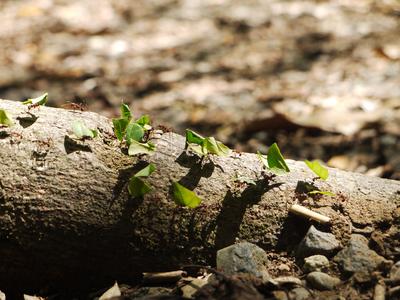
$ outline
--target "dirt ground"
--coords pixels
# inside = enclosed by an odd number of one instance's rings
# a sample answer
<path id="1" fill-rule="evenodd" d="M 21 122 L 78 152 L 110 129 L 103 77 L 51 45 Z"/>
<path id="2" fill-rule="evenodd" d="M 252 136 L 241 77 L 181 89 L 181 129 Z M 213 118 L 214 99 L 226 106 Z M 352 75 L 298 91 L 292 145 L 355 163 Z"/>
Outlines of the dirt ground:
<path id="1" fill-rule="evenodd" d="M 71 103 L 81 103 L 88 110 L 99 112 L 110 117 L 117 115 L 120 102 L 129 103 L 137 115 L 148 113 L 155 122 L 172 128 L 182 134 L 187 127 L 206 135 L 212 135 L 237 150 L 266 152 L 267 146 L 276 141 L 287 159 L 320 159 L 332 167 L 400 180 L 400 2 L 396 0 L 310 1 L 254 0 L 134 0 L 0 0 L 0 99 L 23 100 L 49 91 L 49 106 L 71 108 Z"/>

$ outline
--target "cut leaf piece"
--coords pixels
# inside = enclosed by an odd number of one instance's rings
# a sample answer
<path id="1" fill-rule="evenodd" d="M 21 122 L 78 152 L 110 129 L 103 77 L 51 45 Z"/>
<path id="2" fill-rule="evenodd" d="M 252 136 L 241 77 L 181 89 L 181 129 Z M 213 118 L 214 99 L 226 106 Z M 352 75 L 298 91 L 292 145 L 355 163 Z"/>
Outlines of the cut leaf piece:
<path id="1" fill-rule="evenodd" d="M 232 150 L 221 142 L 217 141 L 217 145 L 221 156 L 227 156 L 231 154 Z"/>
<path id="2" fill-rule="evenodd" d="M 208 154 L 214 154 L 220 156 L 226 156 L 230 154 L 231 150 L 225 145 L 221 142 L 217 141 L 214 137 L 210 137 L 204 138 L 199 134 L 191 130 L 186 129 L 186 146 L 200 156 L 204 156 Z"/>
<path id="3" fill-rule="evenodd" d="M 11 127 L 15 123 L 12 120 L 12 118 L 6 110 L 2 109 L 0 109 L 0 124 L 3 125 Z"/>
<path id="4" fill-rule="evenodd" d="M 331 196 L 335 196 L 335 194 L 331 192 L 327 191 L 323 191 L 315 190 L 307 193 L 311 195 L 316 194 L 318 194 Z"/>
<path id="5" fill-rule="evenodd" d="M 150 164 L 141 170 L 137 172 L 134 176 L 137 177 L 147 177 L 151 175 L 156 169 L 157 168 L 153 165 L 155 164 L 150 163 Z"/>
<path id="6" fill-rule="evenodd" d="M 152 129 L 152 128 L 150 124 L 150 119 L 149 115 L 143 115 L 134 123 L 136 123 L 141 126 L 146 130 L 148 130 Z"/>
<path id="7" fill-rule="evenodd" d="M 203 140 L 203 152 L 213 154 L 220 156 L 227 156 L 231 153 L 231 149 L 230 149 L 222 143 L 218 141 L 216 141 L 214 137 L 208 137 Z"/>
<path id="8" fill-rule="evenodd" d="M 283 157 L 277 144 L 275 143 L 270 146 L 270 147 L 267 154 L 268 168 L 274 173 L 278 175 L 281 174 L 285 173 L 290 172 L 290 170 L 285 161 L 284 157 Z"/>
<path id="9" fill-rule="evenodd" d="M 214 137 L 208 137 L 203 140 L 203 150 L 206 154 L 209 153 L 219 155 L 219 151 L 218 146 Z"/>
<path id="10" fill-rule="evenodd" d="M 186 130 L 186 143 L 190 144 L 191 143 L 198 144 L 196 145 L 201 145 L 203 143 L 204 137 L 203 137 L 199 134 L 191 130 L 187 129 Z"/>
<path id="11" fill-rule="evenodd" d="M 140 142 L 144 135 L 144 132 L 143 127 L 136 123 L 130 123 L 127 127 L 125 136 L 127 144 L 130 145 L 132 140 L 133 140 Z"/>
<path id="12" fill-rule="evenodd" d="M 127 127 L 129 123 L 129 120 L 124 118 L 117 118 L 112 120 L 114 128 L 114 132 L 118 140 L 121 141 L 123 140 L 126 130 Z"/>
<path id="13" fill-rule="evenodd" d="M 329 176 L 329 174 L 328 169 L 327 169 L 320 164 L 317 160 L 309 161 L 310 160 L 305 160 L 306 165 L 319 177 L 324 180 L 326 180 Z"/>
<path id="14" fill-rule="evenodd" d="M 177 182 L 173 182 L 173 193 L 174 199 L 176 204 L 183 206 L 189 207 L 190 208 L 194 208 L 198 206 L 201 202 L 202 200 L 193 192 Z"/>
<path id="15" fill-rule="evenodd" d="M 132 119 L 132 114 L 128 105 L 123 103 L 122 103 L 120 107 L 121 117 L 121 118 L 126 119 L 129 121 Z"/>
<path id="16" fill-rule="evenodd" d="M 203 147 L 200 145 L 194 144 L 188 144 L 188 148 L 200 156 L 203 156 L 207 154 L 204 151 L 208 151 L 206 150 L 207 149 L 203 150 Z"/>
<path id="17" fill-rule="evenodd" d="M 140 143 L 134 140 L 132 140 L 130 145 L 128 149 L 128 154 L 134 156 L 132 155 L 143 154 L 149 154 L 153 153 L 155 149 L 155 145 L 150 142 L 146 143 Z"/>
<path id="18" fill-rule="evenodd" d="M 97 130 L 92 130 L 88 128 L 87 127 L 81 120 L 75 120 L 72 125 L 72 129 L 75 136 L 79 139 L 81 139 L 85 137 L 93 138 L 97 136 Z"/>
<path id="19" fill-rule="evenodd" d="M 38 97 L 30 99 L 26 99 L 28 100 L 22 102 L 22 104 L 27 105 L 27 104 L 34 105 L 45 105 L 47 103 L 48 99 L 48 93 L 46 93 Z"/>
<path id="20" fill-rule="evenodd" d="M 138 198 L 138 197 L 142 197 L 147 193 L 151 191 L 151 187 L 139 177 L 135 176 L 132 176 L 130 179 L 128 186 L 128 191 L 131 196 Z"/>

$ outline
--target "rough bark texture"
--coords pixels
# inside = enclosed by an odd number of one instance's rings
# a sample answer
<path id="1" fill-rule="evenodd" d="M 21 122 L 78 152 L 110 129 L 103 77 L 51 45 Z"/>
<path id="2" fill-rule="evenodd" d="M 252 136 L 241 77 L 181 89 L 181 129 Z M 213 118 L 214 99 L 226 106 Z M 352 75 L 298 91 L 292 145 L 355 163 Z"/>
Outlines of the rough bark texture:
<path id="1" fill-rule="evenodd" d="M 263 175 L 262 165 L 254 154 L 236 153 L 227 158 L 213 157 L 211 161 L 201 163 L 196 156 L 185 155 L 184 138 L 173 133 L 153 134 L 151 138 L 158 148 L 153 156 L 129 157 L 114 136 L 110 120 L 95 113 L 71 111 L 44 107 L 30 109 L 16 102 L 1 100 L 0 107 L 11 113 L 16 124 L 10 128 L 0 128 L 0 281 L 3 289 L 48 284 L 74 286 L 101 283 L 109 280 L 133 278 L 143 271 L 169 270 L 186 263 L 213 264 L 215 250 L 240 240 L 246 240 L 272 251 L 291 250 L 307 229 L 308 222 L 287 214 L 290 205 L 299 202 L 333 218 L 332 231 L 344 242 L 352 227 L 376 227 L 392 222 L 400 207 L 400 182 L 369 177 L 330 168 L 330 177 L 327 181 L 313 180 L 313 175 L 302 162 L 288 161 L 291 172 L 287 175 L 269 178 Z M 128 196 L 127 183 L 131 175 L 144 166 L 148 162 L 154 163 L 158 169 L 148 180 L 154 190 L 142 199 L 133 199 Z M 203 200 L 202 205 L 195 209 L 179 208 L 171 198 L 171 181 L 177 181 L 194 190 Z M 93 140 L 77 141 L 72 138 L 71 123 L 80 118 L 91 128 L 97 128 L 101 134 Z M 308 198 L 303 192 L 304 182 L 313 183 L 322 190 L 328 190 L 337 193 L 335 197 Z M 246 185 L 235 180 L 237 176 L 250 178 L 256 181 L 256 185 Z"/>

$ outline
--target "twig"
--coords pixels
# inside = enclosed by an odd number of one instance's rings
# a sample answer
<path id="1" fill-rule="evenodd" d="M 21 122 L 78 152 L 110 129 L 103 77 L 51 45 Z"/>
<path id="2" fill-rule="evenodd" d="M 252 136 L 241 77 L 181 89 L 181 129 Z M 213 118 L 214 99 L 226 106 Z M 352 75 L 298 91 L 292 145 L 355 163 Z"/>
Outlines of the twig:
<path id="1" fill-rule="evenodd" d="M 329 223 L 331 219 L 328 217 L 313 211 L 303 206 L 296 204 L 295 204 L 290 207 L 289 211 L 297 215 L 301 216 L 305 218 L 311 219 L 321 223 Z"/>
<path id="2" fill-rule="evenodd" d="M 148 273 L 143 273 L 143 281 L 146 283 L 173 283 L 179 281 L 182 277 L 186 275 L 186 272 L 182 270 L 179 270 L 175 271 L 166 272 Z"/>

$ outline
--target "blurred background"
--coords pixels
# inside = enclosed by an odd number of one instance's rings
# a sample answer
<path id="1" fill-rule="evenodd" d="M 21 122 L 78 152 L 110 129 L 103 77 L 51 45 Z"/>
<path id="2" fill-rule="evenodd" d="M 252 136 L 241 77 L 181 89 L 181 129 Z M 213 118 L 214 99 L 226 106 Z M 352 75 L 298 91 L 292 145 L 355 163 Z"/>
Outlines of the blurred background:
<path id="1" fill-rule="evenodd" d="M 137 114 L 150 113 L 154 123 L 168 126 L 181 133 L 188 127 L 206 135 L 212 135 L 240 151 L 264 151 L 276 140 L 287 159 L 321 159 L 331 166 L 387 178 L 400 179 L 400 0 L 279 1 L 267 0 L 64 0 L 0 0 L 0 98 L 20 101 L 49 91 L 49 106 L 60 107 L 69 102 L 82 103 L 89 109 L 111 117 L 117 115 L 121 101 L 128 102 Z"/>

